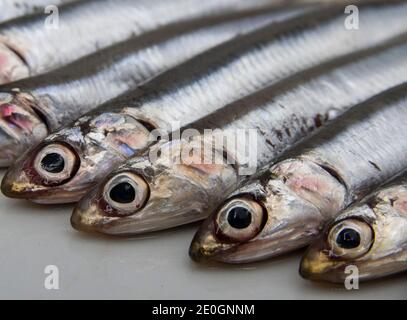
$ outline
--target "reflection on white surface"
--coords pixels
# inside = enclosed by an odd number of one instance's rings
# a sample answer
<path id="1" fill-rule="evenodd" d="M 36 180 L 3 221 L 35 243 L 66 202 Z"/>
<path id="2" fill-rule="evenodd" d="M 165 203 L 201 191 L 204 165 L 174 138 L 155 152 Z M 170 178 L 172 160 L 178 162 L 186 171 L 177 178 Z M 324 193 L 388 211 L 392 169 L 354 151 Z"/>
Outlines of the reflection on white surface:
<path id="1" fill-rule="evenodd" d="M 0 195 L 0 251 L 2 257 L 0 265 L 0 298 L 53 298 L 154 299 L 300 299 L 327 298 L 350 299 L 407 298 L 407 275 L 405 274 L 385 280 L 360 284 L 360 290 L 349 292 L 340 286 L 323 285 L 304 281 L 298 274 L 298 268 L 301 252 L 271 261 L 243 266 L 227 266 L 221 265 L 201 266 L 190 261 L 186 253 L 197 225 L 130 239 L 115 239 L 81 234 L 70 228 L 69 219 L 72 206 L 41 206 L 22 201 L 10 200 Z M 57 266 L 59 274 L 59 290 L 46 290 L 43 284 L 47 276 L 43 270 L 48 266 Z M 5 172 L 0 171 L 0 177 Z"/>

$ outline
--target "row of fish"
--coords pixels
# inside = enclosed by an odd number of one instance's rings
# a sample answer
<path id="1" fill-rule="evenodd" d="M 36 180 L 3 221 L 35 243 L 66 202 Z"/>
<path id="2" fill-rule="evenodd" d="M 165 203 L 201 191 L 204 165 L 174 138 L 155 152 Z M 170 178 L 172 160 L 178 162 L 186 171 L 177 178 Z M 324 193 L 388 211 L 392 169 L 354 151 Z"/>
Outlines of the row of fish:
<path id="1" fill-rule="evenodd" d="M 407 177 L 402 175 L 407 166 L 407 147 L 403 134 L 407 126 L 407 1 L 359 1 L 360 30 L 349 30 L 344 27 L 344 3 L 331 5 L 296 1 L 289 5 L 270 0 L 183 1 L 131 1 L 69 1 L 60 8 L 60 30 L 38 32 L 44 16 L 37 13 L 0 24 L 0 79 L 4 83 L 0 88 L 0 166 L 10 166 L 0 187 L 6 196 L 47 204 L 77 202 L 71 218 L 72 227 L 82 231 L 117 236 L 132 236 L 205 220 L 191 243 L 190 256 L 196 261 L 213 260 L 228 263 L 245 263 L 271 258 L 312 244 L 302 260 L 300 272 L 306 278 L 336 282 L 344 280 L 346 265 L 357 265 L 363 280 L 407 270 Z M 95 33 L 102 24 L 107 32 Z"/>

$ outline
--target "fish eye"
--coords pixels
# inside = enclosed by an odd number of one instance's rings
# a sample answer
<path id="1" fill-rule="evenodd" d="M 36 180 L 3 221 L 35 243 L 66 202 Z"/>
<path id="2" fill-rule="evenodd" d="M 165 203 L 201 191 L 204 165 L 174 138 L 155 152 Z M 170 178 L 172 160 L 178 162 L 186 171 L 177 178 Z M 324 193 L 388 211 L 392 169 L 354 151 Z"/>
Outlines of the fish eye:
<path id="1" fill-rule="evenodd" d="M 34 167 L 37 173 L 43 178 L 45 183 L 51 183 L 55 184 L 62 183 L 71 178 L 75 174 L 78 167 L 79 161 L 77 155 L 71 149 L 66 146 L 61 144 L 55 143 L 46 146 L 40 150 L 36 157 L 34 161 Z"/>
<path id="2" fill-rule="evenodd" d="M 354 219 L 348 219 L 340 222 L 331 228 L 328 237 L 328 241 L 331 249 L 331 253 L 337 258 L 346 259 L 355 259 L 360 257 L 367 253 L 370 249 L 374 240 L 373 232 L 371 226 L 365 222 Z"/>
<path id="3" fill-rule="evenodd" d="M 234 241 L 241 242 L 247 241 L 255 237 L 260 231 L 265 221 L 265 214 L 262 206 L 255 201 L 247 199 L 234 199 L 224 206 L 219 212 L 216 219 L 217 229 L 218 235 L 222 236 Z"/>
<path id="4" fill-rule="evenodd" d="M 65 167 L 65 161 L 63 157 L 60 154 L 56 153 L 50 153 L 43 157 L 41 161 L 41 165 L 42 169 L 50 173 L 58 173 L 62 172 Z"/>
<path id="5" fill-rule="evenodd" d="M 349 228 L 345 228 L 337 235 L 336 242 L 338 246 L 344 249 L 353 249 L 359 247 L 361 239 L 359 234 L 356 230 Z"/>
<path id="6" fill-rule="evenodd" d="M 247 208 L 243 207 L 234 207 L 229 211 L 227 216 L 228 222 L 230 226 L 236 229 L 244 229 L 251 225 L 252 219 L 252 215 L 250 211 Z"/>
<path id="7" fill-rule="evenodd" d="M 109 195 L 112 200 L 118 203 L 123 204 L 128 204 L 134 201 L 136 196 L 136 192 L 133 186 L 130 184 L 126 182 L 121 182 L 115 186 L 111 189 Z"/>
<path id="8" fill-rule="evenodd" d="M 120 212 L 118 213 L 124 216 L 133 214 L 142 208 L 147 201 L 149 194 L 149 187 L 143 178 L 135 174 L 128 172 L 124 172 L 113 177 L 105 185 L 103 193 L 105 201 L 113 208 Z"/>

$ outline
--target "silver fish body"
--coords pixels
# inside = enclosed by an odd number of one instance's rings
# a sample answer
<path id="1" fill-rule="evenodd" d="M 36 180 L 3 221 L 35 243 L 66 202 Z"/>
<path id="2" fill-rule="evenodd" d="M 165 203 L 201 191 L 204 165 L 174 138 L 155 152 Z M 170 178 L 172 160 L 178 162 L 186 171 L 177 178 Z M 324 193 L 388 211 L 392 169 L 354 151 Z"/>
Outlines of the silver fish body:
<path id="1" fill-rule="evenodd" d="M 3 192 L 9 196 L 29 199 L 38 202 L 74 202 L 86 193 L 113 168 L 132 156 L 139 155 L 151 145 L 149 130 L 156 129 L 169 133 L 198 120 L 230 103 L 289 76 L 340 56 L 377 45 L 407 30 L 407 21 L 403 18 L 407 10 L 407 4 L 403 2 L 387 4 L 366 4 L 360 5 L 362 28 L 356 32 L 350 32 L 343 27 L 343 6 L 319 8 L 283 22 L 271 25 L 218 46 L 161 75 L 130 93 L 100 107 L 92 114 L 84 116 L 74 124 L 58 131 L 46 138 L 43 144 L 27 156 L 22 158 L 11 168 L 3 181 Z M 47 174 L 39 164 L 51 152 L 61 164 L 64 157 L 66 166 L 61 165 L 61 174 Z M 384 22 L 388 28 L 381 28 Z M 43 174 L 39 179 L 38 171 Z"/>
<path id="2" fill-rule="evenodd" d="M 31 146 L 35 145 L 42 140 L 50 133 L 69 123 L 105 102 L 135 88 L 142 83 L 204 51 L 243 33 L 245 33 L 297 12 L 293 10 L 260 13 L 256 11 L 250 10 L 246 12 L 199 19 L 192 22 L 179 22 L 156 31 L 148 32 L 131 40 L 122 42 L 80 59 L 66 66 L 39 76 L 25 79 L 0 87 L 0 109 L 13 108 L 10 114 L 0 114 L 1 121 L 0 128 L 0 166 L 7 166 Z M 24 119 L 24 125 L 16 126 L 11 119 Z"/>
<path id="3" fill-rule="evenodd" d="M 241 189 L 212 216 L 205 222 L 195 237 L 191 247 L 191 256 L 196 260 L 209 258 L 229 263 L 242 263 L 260 260 L 276 256 L 308 245 L 319 235 L 324 226 L 342 210 L 361 198 L 407 167 L 407 145 L 403 133 L 407 125 L 406 117 L 407 99 L 405 83 L 353 108 L 289 153 L 279 160 L 262 179 Z M 220 228 L 218 222 L 228 218 L 228 213 L 238 211 L 243 215 L 258 216 L 259 223 L 253 218 L 246 230 L 252 232 L 247 235 L 243 229 L 238 236 L 227 237 L 235 231 L 227 222 Z M 254 228 L 252 224 L 257 223 Z"/>
<path id="4" fill-rule="evenodd" d="M 407 81 L 407 36 L 403 36 L 382 46 L 347 56 L 296 75 L 231 104 L 190 125 L 188 134 L 184 129 L 181 139 L 160 143 L 150 149 L 147 155 L 131 159 L 110 174 L 102 184 L 89 195 L 82 199 L 72 217 L 72 222 L 75 228 L 117 235 L 132 235 L 170 228 L 204 219 L 224 201 L 228 195 L 255 175 L 274 159 L 300 140 L 353 106 L 393 86 Z M 120 203 L 115 199 L 115 192 L 124 182 L 138 187 L 122 193 L 148 194 L 148 198 L 141 195 L 142 202 Z M 207 129 L 216 130 L 202 134 Z"/>
<path id="5" fill-rule="evenodd" d="M 5 83 L 40 74 L 67 64 L 79 58 L 113 44 L 178 21 L 184 21 L 227 12 L 238 12 L 246 9 L 263 7 L 270 4 L 270 0 L 256 0 L 252 1 L 232 0 L 221 1 L 213 0 L 204 1 L 192 0 L 178 0 L 174 1 L 160 0 L 90 0 L 70 3 L 59 8 L 58 19 L 49 19 L 41 13 L 13 20 L 1 25 L 0 32 L 0 83 Z"/>
<path id="6" fill-rule="evenodd" d="M 0 3 L 0 22 L 5 22 L 3 21 L 10 20 L 22 16 L 41 12 L 45 14 L 45 9 L 49 6 L 58 6 L 66 4 L 78 0 L 2 0 Z"/>
<path id="7" fill-rule="evenodd" d="M 404 174 L 376 191 L 361 202 L 354 205 L 337 216 L 324 231 L 321 237 L 309 247 L 301 262 L 300 272 L 302 276 L 310 280 L 343 283 L 349 275 L 349 268 L 357 271 L 359 280 L 364 281 L 385 277 L 407 270 L 407 175 Z"/>

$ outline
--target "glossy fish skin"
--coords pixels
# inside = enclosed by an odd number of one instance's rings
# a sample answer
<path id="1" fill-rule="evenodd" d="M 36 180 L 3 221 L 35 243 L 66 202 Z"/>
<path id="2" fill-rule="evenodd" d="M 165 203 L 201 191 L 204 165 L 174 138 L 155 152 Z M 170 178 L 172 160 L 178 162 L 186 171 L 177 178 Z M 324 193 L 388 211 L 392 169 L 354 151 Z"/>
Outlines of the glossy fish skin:
<path id="1" fill-rule="evenodd" d="M 155 31 L 149 32 L 134 39 L 120 43 L 83 58 L 64 67 L 33 78 L 25 79 L 0 87 L 0 109 L 10 106 L 15 108 L 11 112 L 0 114 L 0 166 L 7 166 L 12 163 L 25 151 L 45 138 L 49 133 L 54 131 L 107 101 L 135 88 L 142 83 L 204 51 L 243 33 L 248 32 L 301 10 L 306 10 L 298 8 L 292 11 L 288 10 L 272 12 L 267 11 L 260 14 L 258 10 L 250 10 L 245 12 L 201 19 L 191 22 L 177 23 Z M 24 126 L 14 126 L 8 120 L 12 118 L 24 118 Z M 26 104 L 26 99 L 21 99 L 22 96 L 30 98 L 30 103 Z M 30 116 L 24 116 L 28 112 Z M 179 47 L 183 48 L 181 53 Z"/>
<path id="2" fill-rule="evenodd" d="M 152 147 L 148 155 L 131 159 L 109 175 L 101 185 L 79 203 L 71 219 L 75 228 L 87 231 L 95 231 L 112 235 L 132 235 L 165 229 L 204 219 L 226 199 L 227 195 L 246 182 L 249 176 L 265 166 L 299 140 L 327 122 L 353 106 L 393 86 L 407 81 L 407 34 L 384 45 L 342 58 L 296 75 L 230 105 L 191 125 L 195 129 L 201 132 L 206 129 L 220 129 L 220 133 L 215 132 L 209 135 L 198 135 L 190 142 L 183 140 L 175 140 Z M 132 180 L 134 176 L 145 181 L 149 185 L 142 187 L 148 190 L 148 199 L 141 205 L 132 206 L 115 204 L 108 192 L 121 183 L 123 179 Z M 190 150 L 194 145 L 207 154 L 205 158 L 210 159 L 215 155 L 220 161 L 211 164 L 203 163 L 198 159 L 188 156 L 187 161 L 195 160 L 191 164 L 185 163 L 175 165 L 168 160 L 170 151 L 177 156 L 177 149 Z M 237 141 L 235 150 L 231 148 L 220 149 L 211 147 L 226 136 L 232 141 Z M 257 142 L 242 137 L 237 130 L 246 130 L 256 128 Z M 226 154 L 237 161 L 233 164 L 222 158 Z M 245 150 L 254 157 L 246 161 Z M 156 160 L 148 156 L 161 153 L 161 156 Z M 255 165 L 251 168 L 246 168 L 246 163 Z M 139 187 L 138 194 L 145 193 Z M 250 149 L 253 144 L 257 144 L 255 149 Z"/>
<path id="3" fill-rule="evenodd" d="M 45 8 L 50 5 L 58 6 L 72 2 L 77 0 L 2 0 L 0 3 L 0 22 L 13 19 L 22 16 L 40 12 L 44 13 Z"/>
<path id="4" fill-rule="evenodd" d="M 73 164 L 67 167 L 78 169 L 72 171 L 70 175 L 46 185 L 39 179 L 32 179 L 33 163 L 38 153 L 34 150 L 31 156 L 20 160 L 8 173 L 3 184 L 3 192 L 11 197 L 25 198 L 38 202 L 74 202 L 89 191 L 105 174 L 130 157 L 139 154 L 152 144 L 147 138 L 147 130 L 152 127 L 169 132 L 192 123 L 232 102 L 291 75 L 342 55 L 371 47 L 407 30 L 407 22 L 402 14 L 407 12 L 407 3 L 364 5 L 360 7 L 363 28 L 354 33 L 343 28 L 343 6 L 322 8 L 284 22 L 272 25 L 214 48 L 163 74 L 131 93 L 98 109 L 96 113 L 83 117 L 72 126 L 68 126 L 45 139 L 42 151 L 54 142 L 64 142 L 79 159 L 79 166 Z M 380 24 L 377 18 L 378 13 L 381 17 Z M 382 28 L 382 23 L 386 23 L 387 28 Z M 136 135 L 138 139 L 132 139 L 131 135 Z"/>
<path id="5" fill-rule="evenodd" d="M 300 273 L 304 278 L 312 280 L 339 283 L 343 283 L 349 274 L 344 271 L 349 266 L 356 266 L 359 273 L 359 281 L 365 281 L 385 277 L 407 270 L 407 175 L 404 174 L 372 194 L 360 203 L 354 205 L 339 215 L 325 230 L 322 236 L 309 247 L 301 262 Z M 361 240 L 357 246 L 357 242 L 344 248 L 342 243 L 338 244 L 337 239 L 346 229 L 355 230 Z M 355 221 L 360 222 L 355 227 Z"/>
<path id="6" fill-rule="evenodd" d="M 193 240 L 190 253 L 192 258 L 197 261 L 211 259 L 228 263 L 245 263 L 277 256 L 308 245 L 319 235 L 324 226 L 342 210 L 361 198 L 407 167 L 407 147 L 403 133 L 407 126 L 406 116 L 407 100 L 405 83 L 351 109 L 334 122 L 321 130 L 275 164 L 262 179 L 233 194 L 229 202 L 239 200 L 244 203 L 260 205 L 264 209 L 263 225 L 256 234 L 244 241 L 235 240 L 229 241 L 222 240 L 222 230 L 215 229 L 214 221 L 227 210 L 233 209 L 227 203 L 205 222 Z"/>
<path id="7" fill-rule="evenodd" d="M 243 10 L 261 8 L 274 2 L 267 0 L 256 0 L 252 1 L 234 0 L 219 1 L 215 0 L 202 1 L 194 0 L 178 0 L 174 1 L 160 0 L 88 0 L 70 3 L 59 8 L 59 21 L 57 26 L 50 24 L 51 20 L 46 20 L 43 13 L 24 17 L 6 22 L 0 26 L 0 84 L 15 81 L 30 76 L 34 76 L 55 69 L 108 46 L 169 24 L 184 21 L 230 12 L 239 12 Z"/>
<path id="8" fill-rule="evenodd" d="M 76 202 L 99 179 L 117 163 L 122 162 L 133 154 L 143 152 L 150 143 L 149 128 L 155 127 L 170 131 L 170 123 L 177 120 L 179 114 L 186 111 L 195 99 L 199 99 L 194 113 L 188 113 L 180 119 L 186 124 L 210 112 L 209 107 L 216 109 L 246 92 L 251 92 L 253 83 L 259 87 L 270 78 L 274 80 L 275 74 L 258 79 L 254 72 L 248 72 L 248 76 L 242 84 L 238 84 L 236 91 L 231 91 L 227 94 L 219 91 L 209 99 L 202 99 L 201 92 L 196 92 L 197 81 L 188 81 L 189 77 L 202 79 L 209 88 L 218 84 L 220 78 L 231 74 L 231 69 L 222 69 L 222 58 L 231 64 L 236 53 L 235 48 L 241 44 L 239 39 L 220 46 L 162 74 L 148 83 L 131 92 L 101 106 L 96 111 L 81 118 L 74 123 L 50 135 L 38 149 L 29 151 L 27 157 L 22 157 L 8 172 L 3 182 L 3 192 L 12 197 L 20 197 L 47 202 Z M 65 179 L 63 184 L 46 184 L 46 181 L 38 181 L 33 164 L 39 152 L 52 143 L 61 143 L 70 147 L 72 152 L 78 154 L 80 165 L 78 170 L 70 180 Z M 179 39 L 176 39 L 172 47 L 174 56 L 178 57 Z M 277 13 L 276 20 L 297 11 L 297 10 Z M 201 44 L 197 46 L 195 37 L 191 35 L 191 50 L 196 50 Z M 243 50 L 250 45 L 242 44 L 242 57 L 247 58 L 252 52 L 247 53 Z M 174 106 L 174 93 L 180 94 Z M 246 28 L 253 28 L 254 24 L 248 21 Z M 159 117 L 163 117 L 169 122 L 167 126 Z M 210 29 L 208 40 L 215 36 Z M 169 46 L 164 45 L 163 50 L 170 50 Z M 267 26 L 267 30 L 273 28 L 273 24 Z M 239 69 L 248 67 L 244 65 Z M 177 109 L 178 114 L 173 112 Z"/>
<path id="9" fill-rule="evenodd" d="M 217 212 L 207 220 L 195 237 L 191 247 L 191 257 L 198 261 L 208 259 L 212 259 L 229 263 L 243 263 L 261 260 L 279 255 L 306 246 L 318 237 L 325 224 L 352 203 L 361 199 L 380 185 L 403 170 L 407 165 L 407 147 L 403 132 L 407 127 L 406 114 L 407 102 L 406 83 L 353 108 L 299 146 L 275 164 L 263 179 L 240 190 L 232 196 L 233 201 L 239 200 L 245 203 L 254 201 L 264 209 L 264 224 L 256 234 L 244 241 L 223 241 L 215 235 L 214 221 L 218 216 Z M 227 203 L 218 210 L 220 215 L 226 209 L 231 210 Z M 216 234 L 223 234 L 218 229 Z"/>

